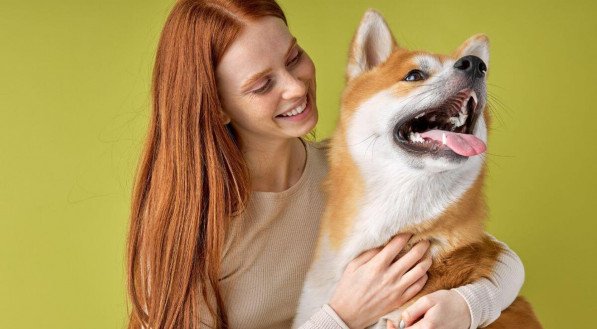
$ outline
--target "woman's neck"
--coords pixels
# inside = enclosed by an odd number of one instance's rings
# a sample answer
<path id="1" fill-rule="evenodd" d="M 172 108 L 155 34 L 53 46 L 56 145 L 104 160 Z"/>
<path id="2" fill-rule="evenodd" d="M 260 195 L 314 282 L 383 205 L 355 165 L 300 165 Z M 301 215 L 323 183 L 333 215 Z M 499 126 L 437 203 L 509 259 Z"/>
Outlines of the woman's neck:
<path id="1" fill-rule="evenodd" d="M 295 184 L 300 178 L 303 172 L 306 161 L 306 152 L 305 147 L 299 138 L 293 138 L 289 139 L 280 139 L 265 141 L 251 143 L 242 147 L 243 155 L 247 163 L 251 179 L 252 187 L 252 191 L 269 192 L 280 192 L 286 190 Z"/>

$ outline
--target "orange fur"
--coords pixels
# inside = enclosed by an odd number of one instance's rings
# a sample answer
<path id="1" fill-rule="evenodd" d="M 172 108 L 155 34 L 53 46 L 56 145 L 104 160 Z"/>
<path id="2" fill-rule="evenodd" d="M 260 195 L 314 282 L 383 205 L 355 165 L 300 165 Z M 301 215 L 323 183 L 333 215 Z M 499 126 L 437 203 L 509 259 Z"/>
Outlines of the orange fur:
<path id="1" fill-rule="evenodd" d="M 358 170 L 349 155 L 344 143 L 335 143 L 334 151 L 329 153 L 329 160 L 331 171 L 323 184 L 328 196 L 328 202 L 322 218 L 320 234 L 327 234 L 334 249 L 338 249 L 341 245 L 346 235 L 350 230 L 352 226 L 352 218 L 357 211 L 356 206 L 359 196 L 363 195 L 364 184 L 360 175 L 356 174 Z M 334 140 L 344 140 L 343 129 L 338 129 L 335 134 Z M 318 244 L 316 255 L 318 255 L 320 246 Z"/>
<path id="2" fill-rule="evenodd" d="M 502 312 L 500 318 L 485 328 L 492 329 L 538 329 L 542 328 L 538 319 L 534 313 L 530 304 L 527 300 L 520 296 L 515 299 L 515 300 L 509 307 Z"/>

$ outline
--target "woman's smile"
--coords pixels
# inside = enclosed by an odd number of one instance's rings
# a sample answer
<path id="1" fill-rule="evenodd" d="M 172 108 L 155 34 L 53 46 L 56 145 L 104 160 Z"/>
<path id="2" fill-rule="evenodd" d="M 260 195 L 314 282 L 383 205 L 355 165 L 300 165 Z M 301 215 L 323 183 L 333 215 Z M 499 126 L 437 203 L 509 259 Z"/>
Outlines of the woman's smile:
<path id="1" fill-rule="evenodd" d="M 281 120 L 295 122 L 302 121 L 308 118 L 312 115 L 312 107 L 311 105 L 312 101 L 309 93 L 307 95 L 300 105 L 292 108 L 287 112 L 278 115 L 274 118 Z"/>

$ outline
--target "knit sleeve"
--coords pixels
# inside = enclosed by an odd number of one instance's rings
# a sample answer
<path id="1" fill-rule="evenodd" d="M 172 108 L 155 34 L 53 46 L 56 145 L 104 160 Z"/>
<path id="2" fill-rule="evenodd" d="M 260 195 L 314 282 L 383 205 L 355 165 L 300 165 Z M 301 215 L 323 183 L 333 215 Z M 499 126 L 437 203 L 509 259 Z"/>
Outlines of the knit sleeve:
<path id="1" fill-rule="evenodd" d="M 329 305 L 326 304 L 321 307 L 321 309 L 317 312 L 305 323 L 298 328 L 300 329 L 349 329 L 348 327 Z"/>
<path id="2" fill-rule="evenodd" d="M 513 251 L 505 244 L 497 240 L 490 235 L 491 238 L 500 244 L 503 250 L 498 258 L 490 278 L 483 278 L 473 283 L 452 289 L 459 293 L 465 300 L 469 308 L 471 319 L 471 324 L 470 329 L 482 328 L 487 326 L 493 322 L 500 316 L 501 312 L 511 304 L 517 296 L 523 284 L 525 275 L 523 264 L 517 254 Z"/>

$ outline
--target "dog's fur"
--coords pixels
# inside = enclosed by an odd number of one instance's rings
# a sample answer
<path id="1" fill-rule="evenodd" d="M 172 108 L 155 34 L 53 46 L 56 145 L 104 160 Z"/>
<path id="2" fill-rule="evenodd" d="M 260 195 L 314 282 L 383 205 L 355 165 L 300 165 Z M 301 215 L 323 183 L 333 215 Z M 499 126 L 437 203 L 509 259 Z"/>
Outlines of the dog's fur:
<path id="1" fill-rule="evenodd" d="M 488 67 L 489 61 L 488 39 L 483 35 L 476 35 L 464 42 L 451 56 L 409 51 L 398 46 L 386 23 L 378 13 L 370 10 L 364 16 L 353 40 L 347 72 L 347 85 L 342 98 L 340 119 L 329 149 L 330 171 L 325 184 L 328 195 L 328 204 L 323 216 L 315 260 L 307 276 L 294 326 L 304 323 L 321 305 L 327 303 L 348 263 L 365 250 L 384 245 L 393 236 L 400 232 L 413 233 L 409 247 L 422 240 L 430 240 L 433 264 L 429 271 L 429 278 L 423 290 L 403 308 L 422 296 L 437 290 L 461 286 L 489 276 L 501 250 L 499 244 L 485 234 L 483 222 L 487 215 L 483 187 L 486 168 L 483 155 L 461 156 L 441 146 L 425 151 L 408 149 L 396 141 L 396 130 L 399 124 L 427 109 L 437 109 L 464 90 L 474 90 L 476 97 L 477 122 L 471 125 L 472 134 L 486 143 L 489 118 L 486 108 L 485 77 L 474 79 L 457 72 L 454 65 L 458 59 L 471 55 L 480 58 Z M 519 297 L 489 328 L 541 328 L 528 303 Z M 403 79 L 413 68 L 425 72 L 426 79 L 409 83 Z M 385 320 L 399 321 L 400 309 L 381 318 L 377 326 L 385 328 Z"/>

